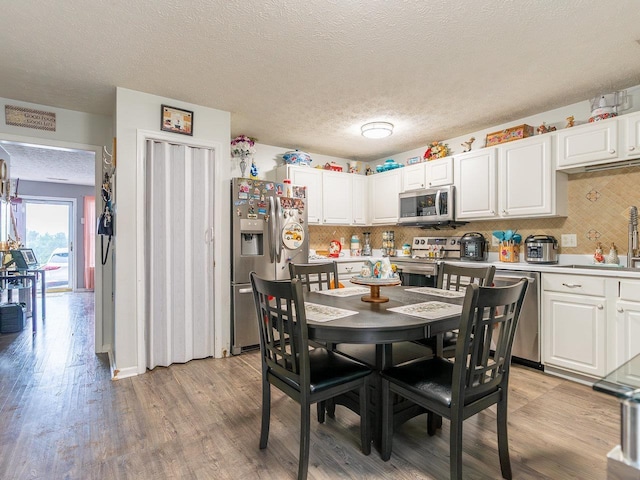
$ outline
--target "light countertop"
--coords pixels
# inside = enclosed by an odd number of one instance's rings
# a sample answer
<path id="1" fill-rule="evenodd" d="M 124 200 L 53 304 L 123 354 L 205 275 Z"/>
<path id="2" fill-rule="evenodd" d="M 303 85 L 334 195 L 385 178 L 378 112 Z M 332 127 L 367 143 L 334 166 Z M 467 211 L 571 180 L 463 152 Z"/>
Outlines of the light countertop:
<path id="1" fill-rule="evenodd" d="M 451 261 L 458 264 L 483 266 L 491 264 L 495 265 L 497 270 L 527 271 L 532 272 L 568 274 L 609 277 L 640 279 L 640 268 L 631 269 L 612 265 L 595 265 L 591 263 L 591 257 L 583 255 L 559 255 L 559 264 L 540 264 L 521 262 L 501 262 L 497 260 L 497 255 L 490 254 L 487 262 L 463 261 Z M 319 263 L 334 260 L 339 263 L 348 262 L 353 263 L 382 258 L 381 251 L 374 250 L 372 256 L 351 256 L 346 254 L 335 258 L 311 258 L 309 263 Z M 391 263 L 401 260 L 405 257 L 398 256 L 390 258 Z"/>

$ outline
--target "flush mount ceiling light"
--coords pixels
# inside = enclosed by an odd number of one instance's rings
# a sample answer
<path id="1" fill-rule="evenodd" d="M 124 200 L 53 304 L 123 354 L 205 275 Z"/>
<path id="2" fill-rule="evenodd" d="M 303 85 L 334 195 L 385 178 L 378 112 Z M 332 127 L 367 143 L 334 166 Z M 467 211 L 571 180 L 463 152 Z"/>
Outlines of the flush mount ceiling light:
<path id="1" fill-rule="evenodd" d="M 371 138 L 383 138 L 391 135 L 393 131 L 393 124 L 386 122 L 373 122 L 365 124 L 361 127 L 361 132 L 364 137 Z"/>

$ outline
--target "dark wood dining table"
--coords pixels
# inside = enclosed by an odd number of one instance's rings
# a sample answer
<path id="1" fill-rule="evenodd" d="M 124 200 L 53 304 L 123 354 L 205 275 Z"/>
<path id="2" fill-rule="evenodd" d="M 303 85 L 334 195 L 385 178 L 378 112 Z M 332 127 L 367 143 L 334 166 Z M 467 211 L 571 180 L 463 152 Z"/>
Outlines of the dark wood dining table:
<path id="1" fill-rule="evenodd" d="M 389 310 L 395 307 L 435 301 L 451 304 L 462 305 L 464 297 L 445 297 L 409 291 L 417 287 L 394 286 L 384 288 L 384 295 L 390 299 L 386 303 L 369 303 L 361 300 L 362 295 L 338 297 L 315 292 L 305 292 L 305 301 L 317 304 L 359 312 L 352 315 L 324 322 L 319 322 L 307 319 L 309 339 L 333 345 L 344 343 L 353 344 L 375 344 L 375 359 L 373 389 L 371 402 L 373 410 L 371 417 L 373 423 L 374 441 L 379 447 L 381 435 L 381 392 L 378 372 L 392 366 L 392 355 L 394 343 L 428 338 L 458 328 L 460 320 L 460 313 L 433 319 L 428 319 Z M 423 412 L 417 408 L 411 409 L 401 406 L 406 414 L 397 416 L 399 423 Z M 357 412 L 359 405 L 356 399 L 346 397 L 335 401 Z"/>

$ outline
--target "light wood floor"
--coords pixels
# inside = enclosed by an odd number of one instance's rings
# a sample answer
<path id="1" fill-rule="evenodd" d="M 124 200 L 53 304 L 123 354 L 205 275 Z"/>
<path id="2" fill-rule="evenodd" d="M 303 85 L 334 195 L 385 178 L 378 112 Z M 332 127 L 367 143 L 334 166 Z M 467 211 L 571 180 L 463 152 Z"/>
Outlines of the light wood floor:
<path id="1" fill-rule="evenodd" d="M 0 335 L 0 479 L 165 479 L 294 479 L 297 473 L 299 421 L 298 405 L 274 389 L 270 441 L 267 450 L 258 449 L 260 418 L 260 378 L 258 354 L 252 353 L 226 359 L 199 360 L 153 371 L 134 378 L 110 381 L 106 357 L 93 355 L 93 309 L 90 294 L 56 294 L 47 300 L 47 321 L 33 338 L 29 328 L 20 334 Z M 619 414 L 617 401 L 586 387 L 522 367 L 512 369 L 509 416 L 510 451 L 515 479 L 606 479 L 606 455 L 619 441 Z M 448 479 L 448 421 L 434 438 L 426 435 L 425 416 L 414 418 L 395 433 L 391 461 L 383 462 L 375 449 L 367 458 L 359 450 L 358 417 L 342 407 L 337 407 L 336 418 L 321 425 L 312 419 L 312 428 L 309 479 Z M 496 479 L 500 477 L 495 430 L 495 410 L 490 410 L 464 422 L 464 479 Z"/>

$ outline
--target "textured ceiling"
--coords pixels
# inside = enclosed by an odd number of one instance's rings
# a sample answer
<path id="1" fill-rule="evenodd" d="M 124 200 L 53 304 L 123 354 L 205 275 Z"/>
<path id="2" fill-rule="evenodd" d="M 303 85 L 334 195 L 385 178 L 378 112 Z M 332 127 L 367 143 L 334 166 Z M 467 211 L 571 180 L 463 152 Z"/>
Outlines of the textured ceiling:
<path id="1" fill-rule="evenodd" d="M 1 142 L 0 146 L 9 153 L 11 161 L 10 178 L 22 180 L 81 185 L 95 185 L 95 152 L 28 145 L 9 142 Z"/>
<path id="2" fill-rule="evenodd" d="M 439 1 L 411 0 L 136 0 L 42 2 L 38 0 L 4 1 L 0 21 L 0 96 L 69 109 L 109 115 L 113 113 L 116 85 L 231 112 L 232 135 L 247 134 L 263 143 L 348 158 L 368 160 L 400 152 L 594 97 L 599 94 L 640 84 L 640 8 L 637 0 L 604 1 L 600 0 Z M 392 137 L 371 141 L 360 136 L 359 126 L 375 120 L 388 120 L 397 126 Z"/>

